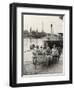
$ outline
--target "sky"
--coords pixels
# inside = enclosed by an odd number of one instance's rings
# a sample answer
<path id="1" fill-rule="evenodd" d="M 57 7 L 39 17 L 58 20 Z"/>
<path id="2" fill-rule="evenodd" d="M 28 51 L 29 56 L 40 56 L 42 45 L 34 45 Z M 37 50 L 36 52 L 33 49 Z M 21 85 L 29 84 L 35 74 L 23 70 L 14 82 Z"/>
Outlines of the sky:
<path id="1" fill-rule="evenodd" d="M 64 18 L 63 16 L 63 20 L 58 17 L 60 16 L 50 16 L 36 15 L 25 15 L 24 13 L 23 18 L 23 30 L 26 30 L 26 28 L 29 32 L 31 27 L 33 31 L 34 29 L 36 32 L 37 28 L 40 33 L 42 30 L 43 27 L 44 32 L 49 33 L 51 33 L 51 24 L 53 24 L 52 31 L 54 33 L 63 33 L 64 31 Z"/>

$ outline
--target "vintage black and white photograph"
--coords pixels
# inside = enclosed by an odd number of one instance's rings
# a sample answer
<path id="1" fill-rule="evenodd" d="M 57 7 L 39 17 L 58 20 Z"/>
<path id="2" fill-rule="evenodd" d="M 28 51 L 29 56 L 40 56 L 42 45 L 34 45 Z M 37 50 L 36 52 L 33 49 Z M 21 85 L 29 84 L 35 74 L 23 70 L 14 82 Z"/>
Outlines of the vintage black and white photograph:
<path id="1" fill-rule="evenodd" d="M 10 86 L 14 87 L 27 86 L 33 86 L 46 85 L 63 84 L 67 84 L 72 83 L 72 7 L 70 6 L 63 6 L 53 5 L 31 4 L 13 3 L 11 4 L 10 5 Z"/>
<path id="2" fill-rule="evenodd" d="M 38 14 L 34 13 L 36 14 L 30 13 L 32 14 L 27 14 L 23 13 L 22 16 L 22 34 L 23 38 L 22 36 L 23 42 L 22 41 L 23 50 L 22 48 L 23 54 L 22 52 L 23 56 L 22 71 L 22 75 L 30 75 L 47 74 L 57 74 L 55 75 L 62 74 L 63 72 L 63 66 L 64 68 L 63 61 L 64 63 L 63 58 L 63 42 L 64 26 L 64 15 L 47 14 L 47 15 Z"/>

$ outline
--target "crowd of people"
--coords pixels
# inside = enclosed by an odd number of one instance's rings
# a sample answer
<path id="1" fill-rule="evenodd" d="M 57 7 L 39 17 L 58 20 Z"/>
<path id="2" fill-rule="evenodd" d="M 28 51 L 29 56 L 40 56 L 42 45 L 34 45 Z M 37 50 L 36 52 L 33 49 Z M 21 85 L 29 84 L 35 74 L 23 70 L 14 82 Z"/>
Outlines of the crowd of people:
<path id="1" fill-rule="evenodd" d="M 33 54 L 43 55 L 42 54 L 50 55 L 54 56 L 59 55 L 58 49 L 55 44 L 51 47 L 53 48 L 51 50 L 50 47 L 48 45 L 43 47 L 44 46 L 40 46 L 39 48 L 38 44 L 36 47 L 34 44 L 33 49 Z"/>
<path id="2" fill-rule="evenodd" d="M 40 46 L 40 48 L 38 45 L 33 47 L 33 59 L 36 60 L 38 56 L 39 58 L 39 55 L 41 55 L 45 56 L 48 61 L 50 59 L 51 61 L 53 57 L 59 56 L 59 52 L 58 49 L 55 44 L 52 46 L 52 50 L 47 44 L 46 48 L 44 45 L 44 47 Z"/>

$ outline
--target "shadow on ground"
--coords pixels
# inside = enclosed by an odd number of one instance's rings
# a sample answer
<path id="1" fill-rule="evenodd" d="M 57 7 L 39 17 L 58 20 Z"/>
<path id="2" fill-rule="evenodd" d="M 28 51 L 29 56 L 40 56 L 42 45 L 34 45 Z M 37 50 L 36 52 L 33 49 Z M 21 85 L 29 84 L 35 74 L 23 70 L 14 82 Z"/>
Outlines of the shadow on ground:
<path id="1" fill-rule="evenodd" d="M 48 65 L 48 66 L 44 64 L 37 65 L 35 69 L 35 66 L 32 61 L 25 61 L 23 67 L 23 75 L 27 75 L 40 74 L 49 74 L 62 73 L 63 71 L 63 61 L 62 60 L 58 62 L 57 63 Z"/>

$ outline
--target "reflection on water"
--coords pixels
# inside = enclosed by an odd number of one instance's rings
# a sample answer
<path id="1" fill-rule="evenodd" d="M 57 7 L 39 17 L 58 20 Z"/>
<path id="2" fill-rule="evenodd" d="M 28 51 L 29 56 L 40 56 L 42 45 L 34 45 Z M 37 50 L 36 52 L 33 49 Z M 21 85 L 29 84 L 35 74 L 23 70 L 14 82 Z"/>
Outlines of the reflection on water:
<path id="1" fill-rule="evenodd" d="M 35 44 L 35 45 L 39 45 L 39 46 L 43 45 L 44 38 L 39 39 L 35 39 L 25 38 L 24 41 L 24 51 L 30 50 L 30 45 Z"/>

